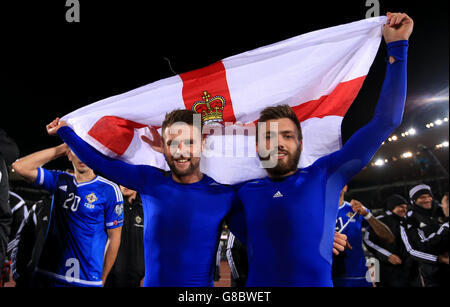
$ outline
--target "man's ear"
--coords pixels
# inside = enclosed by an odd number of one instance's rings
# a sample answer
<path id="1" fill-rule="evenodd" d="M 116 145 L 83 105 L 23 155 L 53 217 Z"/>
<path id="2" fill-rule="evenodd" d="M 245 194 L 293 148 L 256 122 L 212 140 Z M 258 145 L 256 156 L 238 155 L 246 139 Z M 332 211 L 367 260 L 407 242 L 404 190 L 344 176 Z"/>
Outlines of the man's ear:
<path id="1" fill-rule="evenodd" d="M 201 152 L 203 152 L 206 146 L 206 141 L 207 135 L 202 135 L 201 148 Z"/>

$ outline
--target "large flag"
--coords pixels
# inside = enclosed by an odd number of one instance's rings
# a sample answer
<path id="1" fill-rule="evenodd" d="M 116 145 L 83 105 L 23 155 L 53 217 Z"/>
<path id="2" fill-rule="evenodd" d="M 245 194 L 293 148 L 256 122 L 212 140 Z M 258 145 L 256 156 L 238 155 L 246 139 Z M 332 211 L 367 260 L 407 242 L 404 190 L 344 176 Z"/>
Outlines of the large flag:
<path id="1" fill-rule="evenodd" d="M 163 155 L 154 151 L 141 138 L 142 134 L 151 138 L 148 126 L 161 127 L 165 114 L 175 109 L 190 109 L 200 114 L 205 122 L 223 125 L 227 123 L 253 123 L 258 119 L 260 111 L 269 106 L 288 104 L 293 108 L 301 123 L 304 140 L 304 147 L 299 167 L 307 167 L 321 157 L 341 149 L 341 125 L 343 118 L 360 90 L 378 51 L 382 36 L 382 25 L 386 23 L 386 17 L 376 17 L 309 33 L 227 58 L 207 67 L 161 80 L 122 94 L 99 101 L 77 110 L 63 117 L 79 136 L 105 155 L 130 163 L 150 165 L 167 170 L 168 168 Z M 231 184 L 265 176 L 265 170 L 261 168 L 256 152 L 254 135 L 229 133 L 211 135 L 207 139 L 207 146 L 201 161 L 201 171 L 221 183 Z"/>

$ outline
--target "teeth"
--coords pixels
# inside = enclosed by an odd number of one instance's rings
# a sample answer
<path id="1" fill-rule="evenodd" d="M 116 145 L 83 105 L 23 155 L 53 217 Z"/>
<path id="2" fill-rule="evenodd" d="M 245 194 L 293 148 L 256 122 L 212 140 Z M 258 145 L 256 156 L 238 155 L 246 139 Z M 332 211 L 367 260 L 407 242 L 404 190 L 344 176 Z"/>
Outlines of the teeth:
<path id="1" fill-rule="evenodd" d="M 184 159 L 182 160 L 177 160 L 177 162 L 183 163 L 189 161 Z"/>

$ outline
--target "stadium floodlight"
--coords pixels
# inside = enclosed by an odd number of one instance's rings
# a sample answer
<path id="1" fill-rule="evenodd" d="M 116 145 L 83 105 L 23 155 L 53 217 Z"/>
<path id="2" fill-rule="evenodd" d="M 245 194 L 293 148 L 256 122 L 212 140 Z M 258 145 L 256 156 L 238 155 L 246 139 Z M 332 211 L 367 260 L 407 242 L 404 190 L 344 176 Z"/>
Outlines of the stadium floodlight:
<path id="1" fill-rule="evenodd" d="M 402 154 L 402 158 L 406 159 L 414 157 L 412 156 L 414 155 L 410 152 L 405 152 L 407 153 Z"/>
<path id="2" fill-rule="evenodd" d="M 376 161 L 375 164 L 376 166 L 380 167 L 385 165 L 385 161 L 381 159 L 380 159 Z"/>
<path id="3" fill-rule="evenodd" d="M 393 141 L 397 141 L 398 139 L 399 138 L 395 135 L 391 137 L 393 138 L 392 139 Z"/>
<path id="4" fill-rule="evenodd" d="M 449 147 L 449 143 L 450 142 L 446 141 L 441 144 L 442 146 L 443 147 L 448 148 Z"/>
<path id="5" fill-rule="evenodd" d="M 434 122 L 434 123 L 439 126 L 443 124 L 443 121 L 439 119 Z"/>
<path id="6" fill-rule="evenodd" d="M 410 129 L 410 131 L 409 129 L 407 133 L 410 135 L 416 135 L 417 131 L 413 128 Z"/>

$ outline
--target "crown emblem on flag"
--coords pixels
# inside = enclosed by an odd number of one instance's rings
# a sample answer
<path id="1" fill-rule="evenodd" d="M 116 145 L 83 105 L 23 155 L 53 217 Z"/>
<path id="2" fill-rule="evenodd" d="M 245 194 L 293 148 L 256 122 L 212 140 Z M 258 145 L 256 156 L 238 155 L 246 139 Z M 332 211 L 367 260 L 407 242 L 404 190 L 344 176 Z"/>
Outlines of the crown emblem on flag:
<path id="1" fill-rule="evenodd" d="M 211 95 L 205 90 L 202 95 L 202 101 L 195 102 L 192 108 L 193 111 L 201 115 L 203 123 L 206 124 L 219 123 L 223 122 L 223 111 L 226 104 L 225 98 L 221 96 L 215 96 L 211 98 Z"/>

